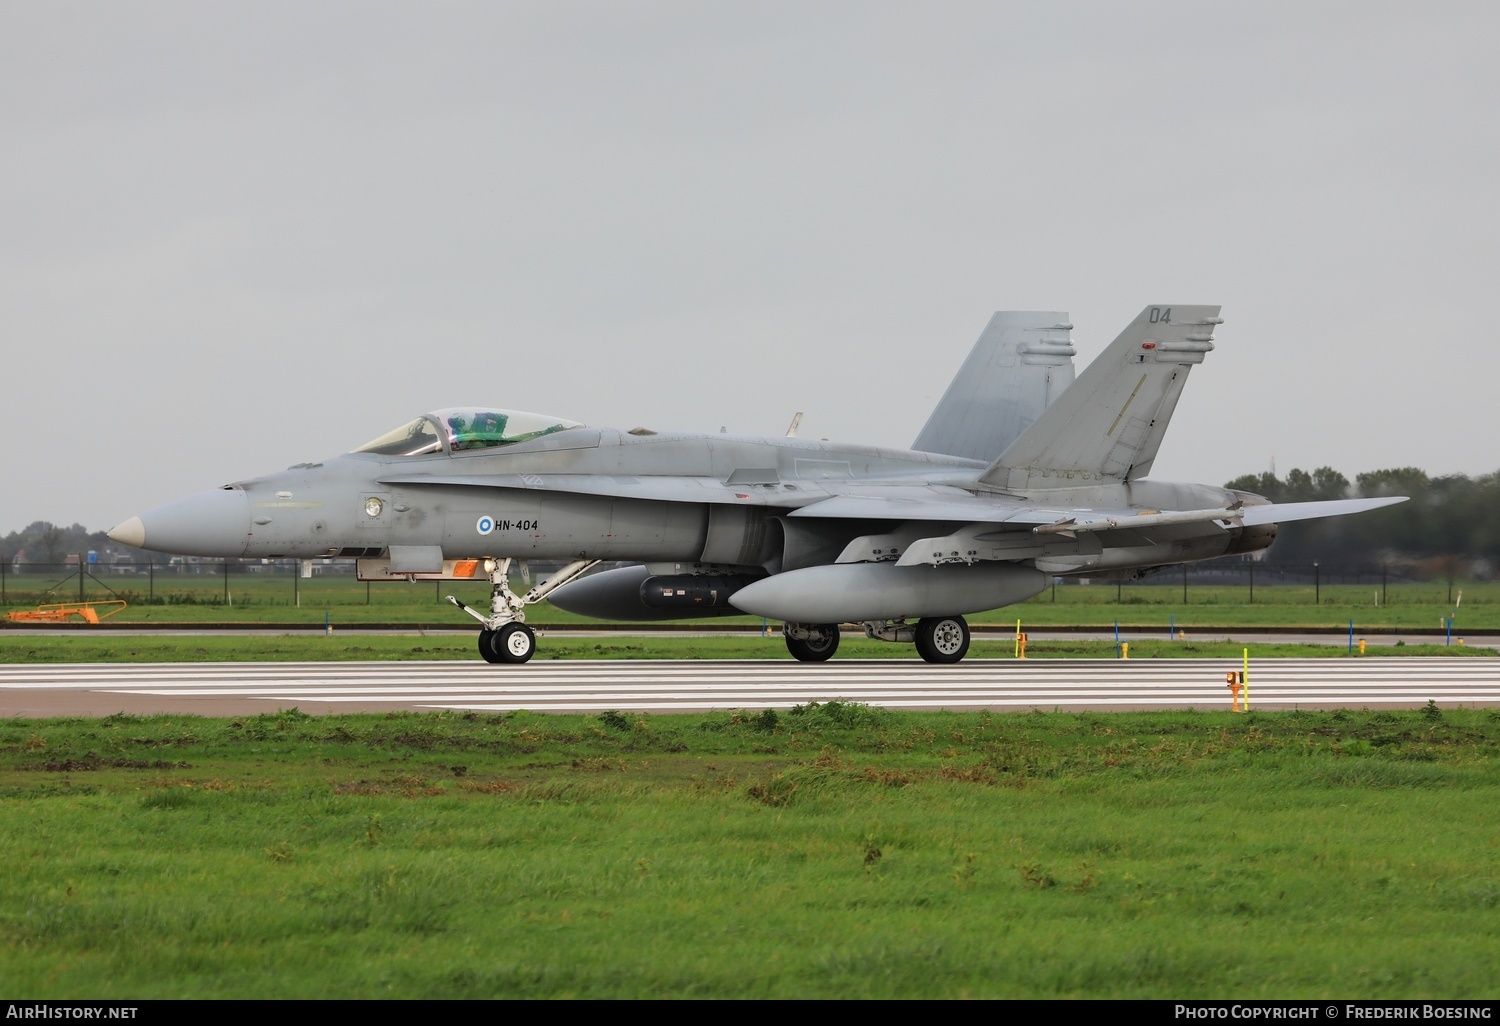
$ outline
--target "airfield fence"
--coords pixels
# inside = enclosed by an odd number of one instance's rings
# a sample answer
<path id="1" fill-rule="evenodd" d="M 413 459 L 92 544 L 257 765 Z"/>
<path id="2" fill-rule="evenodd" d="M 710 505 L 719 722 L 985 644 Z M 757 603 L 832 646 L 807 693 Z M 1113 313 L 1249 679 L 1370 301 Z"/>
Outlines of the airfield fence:
<path id="1" fill-rule="evenodd" d="M 293 606 L 410 605 L 415 601 L 443 602 L 449 593 L 484 605 L 489 592 L 487 581 L 394 583 L 378 588 L 356 579 L 354 560 L 318 560 L 305 567 L 299 559 L 215 560 L 176 557 L 164 561 L 93 563 L 77 558 L 62 563 L 0 562 L 0 606 L 122 598 L 135 605 L 254 605 Z M 1124 577 L 1060 578 L 1034 601 L 1092 602 L 1160 602 L 1175 588 L 1171 601 L 1193 606 L 1196 591 L 1202 602 L 1255 601 L 1316 604 L 1349 600 L 1350 588 L 1359 588 L 1359 601 L 1380 606 L 1413 602 L 1452 602 L 1461 580 L 1424 577 L 1406 568 L 1380 564 L 1288 564 L 1232 559 L 1171 568 L 1134 580 Z M 533 580 L 544 579 L 558 564 L 532 562 Z"/>
<path id="2" fill-rule="evenodd" d="M 122 598 L 134 605 L 181 606 L 286 605 L 290 606 L 411 605 L 412 593 L 404 589 L 423 586 L 426 582 L 394 586 L 403 593 L 395 603 L 382 602 L 382 598 L 396 598 L 388 588 L 375 588 L 357 579 L 353 559 L 303 561 L 296 559 L 217 560 L 177 557 L 161 561 L 101 563 L 77 558 L 64 563 L 25 562 L 0 565 L 0 607 L 50 602 Z M 488 595 L 488 584 L 482 580 L 474 583 L 439 581 L 427 586 L 433 602 L 444 601 L 443 596 L 462 589 Z"/>

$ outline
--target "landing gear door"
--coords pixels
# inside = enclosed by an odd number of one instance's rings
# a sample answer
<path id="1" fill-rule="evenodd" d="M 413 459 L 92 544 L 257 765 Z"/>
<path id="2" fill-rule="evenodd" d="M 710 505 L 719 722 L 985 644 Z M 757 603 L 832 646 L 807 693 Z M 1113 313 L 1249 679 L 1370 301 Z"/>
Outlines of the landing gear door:
<path id="1" fill-rule="evenodd" d="M 388 558 L 366 558 L 356 560 L 356 577 L 361 581 L 420 580 L 483 581 L 487 579 L 486 561 L 478 559 L 446 559 L 441 561 L 441 568 L 434 571 L 403 569 L 414 565 L 403 560 L 395 560 Z"/>

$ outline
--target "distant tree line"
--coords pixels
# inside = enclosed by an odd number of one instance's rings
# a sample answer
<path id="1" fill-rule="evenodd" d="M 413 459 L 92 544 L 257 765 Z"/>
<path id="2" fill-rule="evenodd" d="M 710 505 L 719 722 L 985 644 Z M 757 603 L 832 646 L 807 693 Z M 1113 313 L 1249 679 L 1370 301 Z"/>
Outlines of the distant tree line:
<path id="1" fill-rule="evenodd" d="M 1282 524 L 1269 557 L 1278 563 L 1321 562 L 1355 564 L 1388 563 L 1436 577 L 1466 576 L 1489 577 L 1500 564 L 1500 472 L 1473 478 L 1461 474 L 1432 478 L 1416 467 L 1393 468 L 1357 475 L 1353 484 L 1340 472 L 1325 466 L 1309 473 L 1296 468 L 1283 480 L 1270 473 L 1243 476 L 1227 482 L 1227 487 L 1256 493 L 1277 502 L 1314 501 L 1355 497 L 1410 496 L 1410 501 L 1355 516 Z"/>
<path id="2" fill-rule="evenodd" d="M 0 540 L 0 559 L 9 564 L 17 563 L 61 564 L 69 557 L 78 556 L 90 550 L 139 553 L 146 558 L 142 550 L 124 548 L 111 541 L 105 531 L 90 532 L 80 523 L 65 527 L 46 521 L 36 521 L 20 531 L 14 531 Z"/>
<path id="3" fill-rule="evenodd" d="M 1410 501 L 1360 515 L 1283 524 L 1268 557 L 1275 563 L 1317 563 L 1367 566 L 1383 564 L 1429 577 L 1490 577 L 1500 565 L 1500 472 L 1473 478 L 1458 474 L 1432 478 L 1418 468 L 1404 467 L 1358 474 L 1353 482 L 1329 466 L 1309 472 L 1293 468 L 1283 480 L 1272 473 L 1244 475 L 1226 483 L 1228 487 L 1258 494 L 1278 503 L 1399 495 L 1410 496 Z M 102 560 L 120 555 L 141 561 L 165 561 L 165 556 L 117 545 L 102 531 L 91 532 L 78 523 L 65 528 L 43 520 L 0 539 L 0 558 L 7 563 L 57 564 L 93 549 Z"/>

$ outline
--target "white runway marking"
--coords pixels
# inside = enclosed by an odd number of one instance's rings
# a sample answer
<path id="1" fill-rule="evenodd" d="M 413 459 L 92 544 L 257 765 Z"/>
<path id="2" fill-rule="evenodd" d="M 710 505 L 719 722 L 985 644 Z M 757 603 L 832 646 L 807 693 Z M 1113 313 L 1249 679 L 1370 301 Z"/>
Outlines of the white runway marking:
<path id="1" fill-rule="evenodd" d="M 956 666 L 932 666 L 911 660 L 855 660 L 805 665 L 782 661 L 537 661 L 521 666 L 493 666 L 479 662 L 85 664 L 0 666 L 0 692 L 91 693 L 95 707 L 112 695 L 135 697 L 130 708 L 221 714 L 223 700 L 239 700 L 250 712 L 292 707 L 328 712 L 364 709 L 595 712 L 610 709 L 649 711 L 786 708 L 812 701 L 847 700 L 894 708 L 990 709 L 994 710 L 1152 708 L 1227 709 L 1230 698 L 1224 675 L 1241 667 L 1235 659 L 1173 660 L 970 660 Z M 1250 664 L 1251 707 L 1264 710 L 1345 706 L 1500 705 L 1500 659 L 1388 657 L 1357 659 L 1266 660 Z"/>

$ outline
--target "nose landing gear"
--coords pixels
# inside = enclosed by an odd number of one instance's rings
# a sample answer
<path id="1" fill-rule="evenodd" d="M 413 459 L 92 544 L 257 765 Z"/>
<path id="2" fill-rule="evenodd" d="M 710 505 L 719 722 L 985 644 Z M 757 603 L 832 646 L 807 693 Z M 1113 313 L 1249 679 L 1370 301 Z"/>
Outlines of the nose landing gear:
<path id="1" fill-rule="evenodd" d="M 891 621 L 865 621 L 864 625 L 866 636 L 874 640 L 902 643 L 914 643 L 918 653 L 925 662 L 940 664 L 952 664 L 961 661 L 970 647 L 971 631 L 964 617 L 959 615 L 922 618 L 913 626 L 903 620 Z"/>
<path id="2" fill-rule="evenodd" d="M 838 648 L 840 637 L 839 624 L 819 624 L 785 623 L 783 629 L 786 645 L 791 655 L 799 661 L 819 662 L 829 660 Z"/>
<path id="3" fill-rule="evenodd" d="M 970 645 L 971 632 L 963 616 L 945 616 L 933 618 L 925 618 L 919 621 L 916 628 L 915 642 L 918 653 L 927 662 L 945 664 L 957 663 L 964 657 Z"/>
<path id="4" fill-rule="evenodd" d="M 492 588 L 491 613 L 487 616 L 450 595 L 447 600 L 479 621 L 482 625 L 477 644 L 479 655 L 489 663 L 523 663 L 532 658 L 536 650 L 536 634 L 525 622 L 524 608 L 543 599 L 552 591 L 598 565 L 599 560 L 579 560 L 569 564 L 522 596 L 516 596 L 509 586 L 509 572 L 513 559 L 506 558 L 496 561 L 485 560 Z"/>

